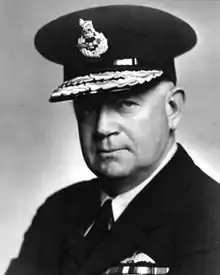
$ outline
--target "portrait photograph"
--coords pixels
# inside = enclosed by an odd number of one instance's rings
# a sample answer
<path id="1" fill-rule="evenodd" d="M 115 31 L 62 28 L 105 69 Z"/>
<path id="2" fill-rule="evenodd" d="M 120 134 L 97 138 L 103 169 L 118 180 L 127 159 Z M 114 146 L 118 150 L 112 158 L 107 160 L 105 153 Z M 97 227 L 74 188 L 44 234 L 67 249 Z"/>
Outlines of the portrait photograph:
<path id="1" fill-rule="evenodd" d="M 216 0 L 141 0 L 135 1 L 85 0 L 81 1 L 69 0 L 2 0 L 0 4 L 0 80 L 1 86 L 0 117 L 0 274 L 9 275 L 112 275 L 125 274 L 220 275 L 220 45 L 220 2 Z"/>

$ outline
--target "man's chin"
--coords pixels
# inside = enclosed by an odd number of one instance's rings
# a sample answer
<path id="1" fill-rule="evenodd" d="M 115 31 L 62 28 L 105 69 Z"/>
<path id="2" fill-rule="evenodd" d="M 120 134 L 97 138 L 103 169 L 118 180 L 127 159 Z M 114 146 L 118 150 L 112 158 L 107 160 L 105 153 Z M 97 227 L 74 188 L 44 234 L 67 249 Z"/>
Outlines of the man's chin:
<path id="1" fill-rule="evenodd" d="M 99 177 L 107 178 L 111 179 L 120 180 L 127 178 L 131 174 L 129 170 L 127 169 L 123 169 L 119 167 L 112 169 L 114 168 L 101 168 L 93 170 L 93 174 L 94 173 Z"/>
<path id="2" fill-rule="evenodd" d="M 111 179 L 121 179 L 129 177 L 135 169 L 135 163 L 133 159 L 131 158 L 125 160 L 125 159 L 121 157 L 119 157 L 109 158 L 111 157 L 103 159 L 98 158 L 88 159 L 87 164 L 89 168 L 95 175 L 99 177 L 103 177 Z"/>

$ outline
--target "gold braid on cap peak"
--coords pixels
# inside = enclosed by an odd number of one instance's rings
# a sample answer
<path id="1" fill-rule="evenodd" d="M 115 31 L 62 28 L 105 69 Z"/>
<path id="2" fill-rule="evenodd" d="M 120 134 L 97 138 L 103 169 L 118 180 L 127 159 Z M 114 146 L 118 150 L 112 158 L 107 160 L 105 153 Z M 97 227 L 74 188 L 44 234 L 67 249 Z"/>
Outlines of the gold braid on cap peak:
<path id="1" fill-rule="evenodd" d="M 93 94 L 97 93 L 102 90 L 107 90 L 121 88 L 130 87 L 138 84 L 142 84 L 146 82 L 150 82 L 153 79 L 159 77 L 164 73 L 160 70 L 146 70 L 132 71 L 126 70 L 124 71 L 109 71 L 101 73 L 93 73 L 83 76 L 79 76 L 67 81 L 66 81 L 55 90 L 54 91 L 51 96 L 52 99 L 56 99 L 62 96 L 69 96 L 73 95 L 75 97 L 79 95 L 89 94 Z"/>

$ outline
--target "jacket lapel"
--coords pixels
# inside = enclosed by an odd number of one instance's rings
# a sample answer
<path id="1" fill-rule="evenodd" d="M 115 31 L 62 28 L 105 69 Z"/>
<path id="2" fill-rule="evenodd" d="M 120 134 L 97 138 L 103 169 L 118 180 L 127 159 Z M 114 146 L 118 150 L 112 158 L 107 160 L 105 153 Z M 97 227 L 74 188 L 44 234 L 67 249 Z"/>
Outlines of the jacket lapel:
<path id="1" fill-rule="evenodd" d="M 84 264 L 78 275 L 100 274 L 112 266 L 118 263 L 127 257 L 131 257 L 133 253 L 137 251 L 139 246 L 139 242 L 144 238 L 144 242 L 149 252 L 150 257 L 153 244 L 149 233 L 156 229 L 166 222 L 173 205 L 176 205 L 179 197 L 186 188 L 188 188 L 188 181 L 186 178 L 186 172 L 189 166 L 192 162 L 181 146 L 179 146 L 178 150 L 174 157 L 152 181 L 137 196 L 130 204 L 113 227 L 109 239 L 100 244 L 88 260 Z"/>
<path id="2" fill-rule="evenodd" d="M 63 212 L 67 213 L 64 219 L 66 223 L 64 226 L 63 241 L 62 239 L 61 257 L 60 261 L 61 263 L 61 274 L 65 275 L 70 274 L 75 274 L 81 267 L 84 260 L 85 245 L 84 236 L 85 232 L 94 220 L 94 218 L 100 206 L 100 189 L 99 182 L 95 180 L 88 183 L 83 190 L 82 195 L 79 195 L 79 201 L 75 202 L 70 201 L 66 203 L 66 210 Z"/>

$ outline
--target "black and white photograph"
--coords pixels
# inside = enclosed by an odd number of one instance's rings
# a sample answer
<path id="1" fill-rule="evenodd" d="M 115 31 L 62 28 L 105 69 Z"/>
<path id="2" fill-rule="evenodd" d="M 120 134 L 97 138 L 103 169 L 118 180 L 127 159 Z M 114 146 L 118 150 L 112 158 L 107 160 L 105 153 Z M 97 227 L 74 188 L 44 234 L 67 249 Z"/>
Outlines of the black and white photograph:
<path id="1" fill-rule="evenodd" d="M 220 2 L 216 0 L 155 0 L 121 1 L 27 0 L 3 0 L 0 4 L 0 81 L 1 85 L 0 152 L 0 274 L 7 275 L 185 275 L 220 275 L 220 270 L 220 42 Z"/>

